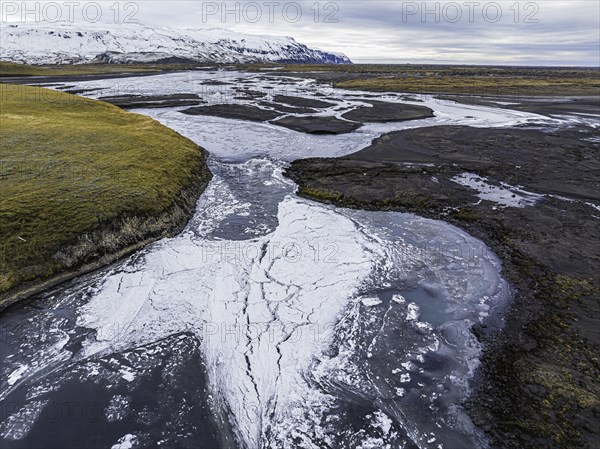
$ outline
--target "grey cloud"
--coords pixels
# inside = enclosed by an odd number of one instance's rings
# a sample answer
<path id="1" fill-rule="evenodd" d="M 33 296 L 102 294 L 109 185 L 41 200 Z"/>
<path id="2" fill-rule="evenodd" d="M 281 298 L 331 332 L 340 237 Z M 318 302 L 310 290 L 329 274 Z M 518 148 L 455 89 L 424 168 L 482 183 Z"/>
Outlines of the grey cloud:
<path id="1" fill-rule="evenodd" d="M 143 24 L 167 26 L 178 28 L 208 28 L 217 27 L 257 34 L 288 35 L 307 45 L 345 53 L 356 62 L 367 61 L 391 62 L 510 63 L 517 61 L 533 65 L 554 64 L 600 66 L 599 54 L 600 2 L 593 0 L 558 1 L 554 0 L 523 1 L 515 0 L 489 2 L 480 0 L 474 8 L 474 21 L 470 23 L 466 0 L 450 1 L 409 2 L 397 0 L 340 0 L 333 2 L 316 0 L 278 1 L 273 22 L 269 21 L 268 0 L 199 2 L 195 1 L 161 1 L 142 0 L 135 2 L 139 7 L 137 16 Z M 202 12 L 222 9 L 223 5 L 231 11 L 236 4 L 250 14 L 252 6 L 258 4 L 263 13 L 261 20 L 255 22 L 229 13 L 223 21 L 220 13 L 206 16 Z M 283 7 L 290 5 L 290 13 L 294 12 L 294 3 L 302 6 L 302 18 L 297 22 L 284 18 Z M 439 23 L 431 13 L 423 19 L 421 13 L 424 6 L 431 12 L 437 3 L 442 14 Z M 503 17 L 496 23 L 491 22 L 495 8 L 493 4 L 500 5 Z M 461 20 L 455 23 L 445 19 L 452 19 L 457 5 L 462 13 Z M 335 12 L 336 23 L 326 22 L 327 13 Z M 525 23 L 525 18 L 534 12 L 535 23 Z M 491 5 L 487 21 L 483 13 L 484 5 Z M 315 4 L 321 12 L 315 22 Z M 515 15 L 514 5 L 518 6 L 518 19 Z M 417 14 L 406 16 L 416 8 Z"/>

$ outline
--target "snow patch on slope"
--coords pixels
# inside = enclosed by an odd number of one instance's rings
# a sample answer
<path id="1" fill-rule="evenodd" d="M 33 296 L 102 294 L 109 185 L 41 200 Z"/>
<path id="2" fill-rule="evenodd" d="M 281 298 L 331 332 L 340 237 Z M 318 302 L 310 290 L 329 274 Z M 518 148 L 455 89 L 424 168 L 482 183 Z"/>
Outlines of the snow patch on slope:
<path id="1" fill-rule="evenodd" d="M 242 34 L 222 29 L 192 29 L 179 30 L 171 28 L 153 27 L 130 24 L 120 24 L 116 26 L 87 24 L 83 26 L 66 23 L 4 25 L 0 30 L 1 49 L 0 60 L 34 64 L 78 63 L 100 62 L 115 63 L 154 62 L 160 61 L 171 62 L 186 61 L 232 63 L 262 62 L 346 63 L 352 63 L 346 56 L 309 48 L 290 37 Z"/>

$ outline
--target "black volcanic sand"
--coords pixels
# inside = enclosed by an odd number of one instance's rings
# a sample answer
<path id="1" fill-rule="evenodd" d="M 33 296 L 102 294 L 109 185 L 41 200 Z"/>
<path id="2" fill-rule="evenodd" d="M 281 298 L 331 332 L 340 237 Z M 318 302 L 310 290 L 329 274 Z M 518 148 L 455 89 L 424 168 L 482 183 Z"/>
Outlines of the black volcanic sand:
<path id="1" fill-rule="evenodd" d="M 279 112 L 284 113 L 307 114 L 319 112 L 316 109 L 308 108 L 293 107 L 271 102 L 264 101 L 259 103 L 259 105 L 266 107 L 272 108 Z"/>
<path id="2" fill-rule="evenodd" d="M 312 199 L 348 207 L 409 212 L 446 221 L 462 228 L 491 247 L 503 262 L 503 275 L 516 291 L 502 331 L 489 333 L 484 324 L 473 329 L 485 347 L 477 392 L 467 404 L 474 422 L 489 434 L 497 448 L 594 448 L 599 440 L 600 392 L 598 352 L 600 348 L 600 282 L 596 274 L 600 271 L 600 213 L 584 202 L 598 202 L 598 145 L 581 139 L 594 135 L 595 129 L 581 127 L 546 133 L 528 129 L 482 129 L 452 126 L 423 128 L 392 133 L 374 141 L 367 149 L 340 159 L 307 159 L 293 162 L 285 174 L 299 184 L 299 194 Z M 449 180 L 465 170 L 489 177 L 490 181 L 521 185 L 534 191 L 559 193 L 575 200 L 571 202 L 546 196 L 535 205 L 522 208 L 505 208 L 479 199 L 473 191 Z"/>
<path id="3" fill-rule="evenodd" d="M 403 121 L 427 118 L 434 116 L 433 110 L 427 107 L 415 105 L 377 101 L 368 101 L 373 107 L 360 107 L 344 114 L 343 117 L 349 120 L 364 122 L 380 122 Z"/>
<path id="4" fill-rule="evenodd" d="M 436 126 L 390 133 L 373 141 L 372 145 L 352 155 L 353 159 L 387 162 L 408 162 L 446 164 L 456 164 L 466 171 L 475 171 L 513 185 L 523 185 L 536 192 L 583 198 L 600 201 L 600 188 L 598 184 L 598 172 L 600 165 L 598 154 L 591 150 L 594 144 L 580 139 L 585 136 L 592 137 L 595 132 L 590 128 L 557 133 L 548 133 L 530 129 L 491 129 L 460 126 Z"/>
<path id="5" fill-rule="evenodd" d="M 246 96 L 250 98 L 251 99 L 257 99 L 266 97 L 267 95 L 266 93 L 259 91 L 253 90 L 249 88 L 239 88 L 241 89 L 236 89 L 237 92 Z"/>
<path id="6" fill-rule="evenodd" d="M 218 104 L 209 106 L 193 107 L 179 112 L 189 115 L 202 115 L 241 120 L 261 122 L 273 120 L 281 115 L 281 114 L 275 111 L 263 109 L 254 106 L 235 104 Z"/>
<path id="7" fill-rule="evenodd" d="M 120 107 L 124 109 L 141 108 L 161 108 L 182 106 L 195 106 L 205 102 L 196 94 L 175 94 L 171 95 L 152 96 L 134 95 L 108 96 L 98 98 L 101 100 Z"/>
<path id="8" fill-rule="evenodd" d="M 199 83 L 203 85 L 214 86 L 221 86 L 235 84 L 233 83 L 224 81 L 216 80 L 210 80 L 206 81 Z"/>
<path id="9" fill-rule="evenodd" d="M 283 95 L 276 95 L 273 97 L 273 101 L 296 107 L 316 108 L 319 109 L 324 108 L 328 108 L 336 105 L 336 103 L 329 102 L 315 99 L 293 96 Z"/>
<path id="10" fill-rule="evenodd" d="M 77 88 L 70 86 L 68 87 L 62 88 L 58 88 L 58 89 L 63 91 L 64 92 L 74 94 L 83 94 L 100 90 L 103 90 L 99 88 Z"/>
<path id="11" fill-rule="evenodd" d="M 82 94 L 88 92 L 94 92 L 99 90 L 103 90 L 98 87 L 85 89 L 70 85 L 52 84 L 48 84 L 40 87 L 56 87 L 56 90 L 60 90 L 69 94 Z"/>
<path id="12" fill-rule="evenodd" d="M 300 132 L 312 134 L 338 134 L 349 133 L 361 127 L 363 123 L 357 123 L 339 119 L 334 116 L 309 116 L 305 117 L 286 117 L 272 122 L 273 124 L 291 129 Z"/>
<path id="13" fill-rule="evenodd" d="M 387 93 L 386 96 L 395 97 L 399 100 L 403 101 L 418 102 L 423 102 L 423 100 L 411 95 L 399 94 L 391 93 Z M 344 97 L 348 97 L 349 100 L 354 101 L 360 101 L 365 102 L 365 99 L 366 98 L 380 98 L 382 95 L 362 94 L 360 98 L 355 95 L 357 94 L 343 94 Z M 366 102 L 371 103 L 376 102 L 385 103 L 389 104 L 390 103 L 379 101 L 366 101 Z"/>

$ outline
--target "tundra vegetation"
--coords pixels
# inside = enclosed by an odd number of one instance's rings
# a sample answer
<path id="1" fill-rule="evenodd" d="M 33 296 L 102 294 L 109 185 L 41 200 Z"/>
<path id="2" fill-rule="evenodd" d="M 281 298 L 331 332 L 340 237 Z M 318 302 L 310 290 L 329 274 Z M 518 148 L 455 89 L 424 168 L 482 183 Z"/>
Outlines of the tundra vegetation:
<path id="1" fill-rule="evenodd" d="M 0 192 L 0 306 L 65 278 L 112 261 L 148 242 L 172 233 L 181 228 L 193 212 L 197 198 L 210 176 L 205 164 L 205 151 L 191 141 L 148 117 L 127 112 L 107 103 L 47 89 L 22 85 L 0 84 Z"/>

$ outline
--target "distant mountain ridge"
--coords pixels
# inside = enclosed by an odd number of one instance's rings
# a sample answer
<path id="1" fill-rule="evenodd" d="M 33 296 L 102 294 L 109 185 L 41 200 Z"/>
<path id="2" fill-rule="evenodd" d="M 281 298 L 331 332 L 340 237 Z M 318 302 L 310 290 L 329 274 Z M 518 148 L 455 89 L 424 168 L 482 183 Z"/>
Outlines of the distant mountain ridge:
<path id="1" fill-rule="evenodd" d="M 258 62 L 295 63 L 352 64 L 348 57 L 342 54 L 313 49 L 289 37 L 244 34 L 222 29 L 177 29 L 136 25 L 78 25 L 67 23 L 4 24 L 0 29 L 0 60 L 33 64 L 92 63 L 197 62 L 241 63 Z"/>

